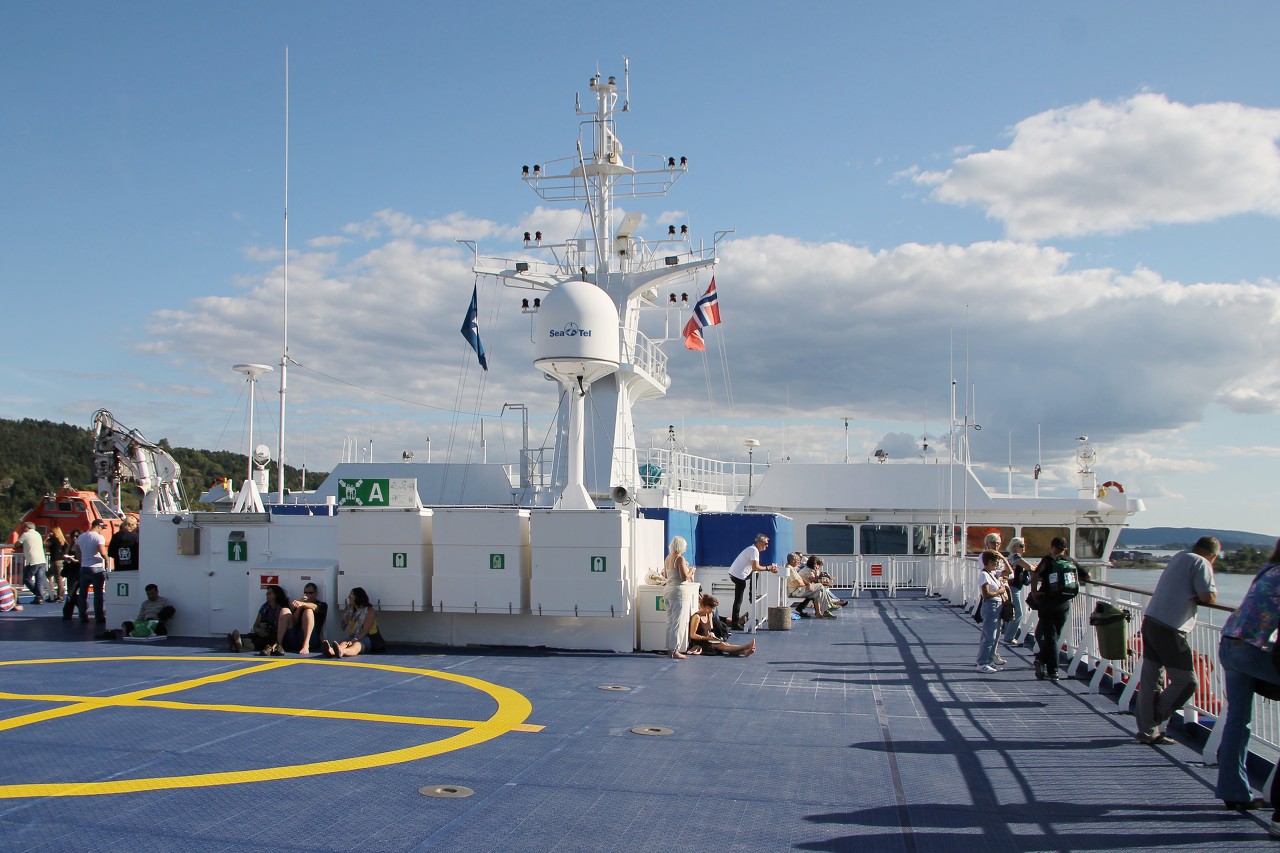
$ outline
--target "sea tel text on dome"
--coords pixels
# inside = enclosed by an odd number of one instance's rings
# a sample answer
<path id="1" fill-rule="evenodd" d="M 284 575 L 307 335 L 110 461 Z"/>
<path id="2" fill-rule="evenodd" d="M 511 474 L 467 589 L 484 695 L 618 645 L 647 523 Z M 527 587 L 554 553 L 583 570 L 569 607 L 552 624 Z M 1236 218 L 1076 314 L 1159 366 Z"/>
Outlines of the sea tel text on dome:
<path id="1" fill-rule="evenodd" d="M 568 322 L 562 330 L 553 329 L 549 330 L 549 336 L 553 338 L 564 337 L 590 337 L 593 332 L 589 329 L 581 329 L 575 322 Z"/>

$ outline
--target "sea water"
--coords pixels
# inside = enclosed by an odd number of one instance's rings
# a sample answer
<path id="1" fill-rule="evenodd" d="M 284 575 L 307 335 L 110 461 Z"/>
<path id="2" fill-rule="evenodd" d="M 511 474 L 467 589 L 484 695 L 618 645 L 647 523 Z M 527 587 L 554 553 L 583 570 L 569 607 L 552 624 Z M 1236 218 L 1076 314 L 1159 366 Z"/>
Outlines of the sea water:
<path id="1" fill-rule="evenodd" d="M 1228 607 L 1238 607 L 1248 589 L 1254 574 L 1232 574 L 1217 572 L 1214 577 L 1217 588 L 1217 604 Z M 1142 569 L 1136 568 L 1108 568 L 1107 581 L 1146 590 L 1154 590 L 1163 569 L 1159 568 Z"/>

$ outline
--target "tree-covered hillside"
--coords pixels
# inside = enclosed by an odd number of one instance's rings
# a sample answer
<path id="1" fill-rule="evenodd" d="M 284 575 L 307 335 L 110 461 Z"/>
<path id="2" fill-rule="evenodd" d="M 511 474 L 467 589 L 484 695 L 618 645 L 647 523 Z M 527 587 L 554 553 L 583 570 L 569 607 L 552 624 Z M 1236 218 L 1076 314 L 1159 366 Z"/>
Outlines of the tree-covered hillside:
<path id="1" fill-rule="evenodd" d="M 0 419 L 0 533 L 7 534 L 39 499 L 59 488 L 66 477 L 74 488 L 94 490 L 96 486 L 92 466 L 93 433 L 90 429 L 62 423 L 24 419 L 19 421 Z M 243 481 L 247 470 L 247 456 L 227 451 L 212 451 L 170 447 L 165 439 L 158 443 L 170 452 L 182 467 L 182 485 L 188 501 L 192 502 L 215 481 L 225 477 L 237 485 Z M 127 489 L 124 497 L 125 509 L 137 510 L 140 500 L 140 492 Z M 300 481 L 300 471 L 286 465 L 286 484 L 295 489 Z M 328 473 L 307 471 L 307 489 L 314 489 Z"/>

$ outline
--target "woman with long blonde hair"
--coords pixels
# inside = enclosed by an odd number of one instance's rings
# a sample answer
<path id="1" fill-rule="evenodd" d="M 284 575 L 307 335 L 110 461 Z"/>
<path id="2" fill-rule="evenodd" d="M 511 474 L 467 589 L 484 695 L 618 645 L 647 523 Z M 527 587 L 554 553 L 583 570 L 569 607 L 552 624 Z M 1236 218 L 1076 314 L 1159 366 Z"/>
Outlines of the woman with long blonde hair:
<path id="1" fill-rule="evenodd" d="M 689 564 L 684 554 L 688 544 L 683 537 L 675 535 L 669 545 L 669 552 L 664 565 L 666 575 L 665 600 L 668 613 L 668 646 L 670 657 L 677 659 L 685 659 L 689 644 L 689 626 L 696 604 L 698 585 L 694 580 L 695 568 Z"/>

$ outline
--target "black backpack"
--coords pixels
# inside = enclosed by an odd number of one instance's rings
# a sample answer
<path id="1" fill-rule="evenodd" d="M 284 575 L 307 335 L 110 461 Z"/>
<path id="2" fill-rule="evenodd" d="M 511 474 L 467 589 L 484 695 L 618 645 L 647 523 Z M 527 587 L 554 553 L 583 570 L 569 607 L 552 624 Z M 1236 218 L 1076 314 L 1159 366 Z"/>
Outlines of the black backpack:
<path id="1" fill-rule="evenodd" d="M 1043 595 L 1050 601 L 1064 601 L 1075 597 L 1079 592 L 1079 570 L 1074 562 L 1063 557 L 1055 559 L 1046 569 Z"/>

